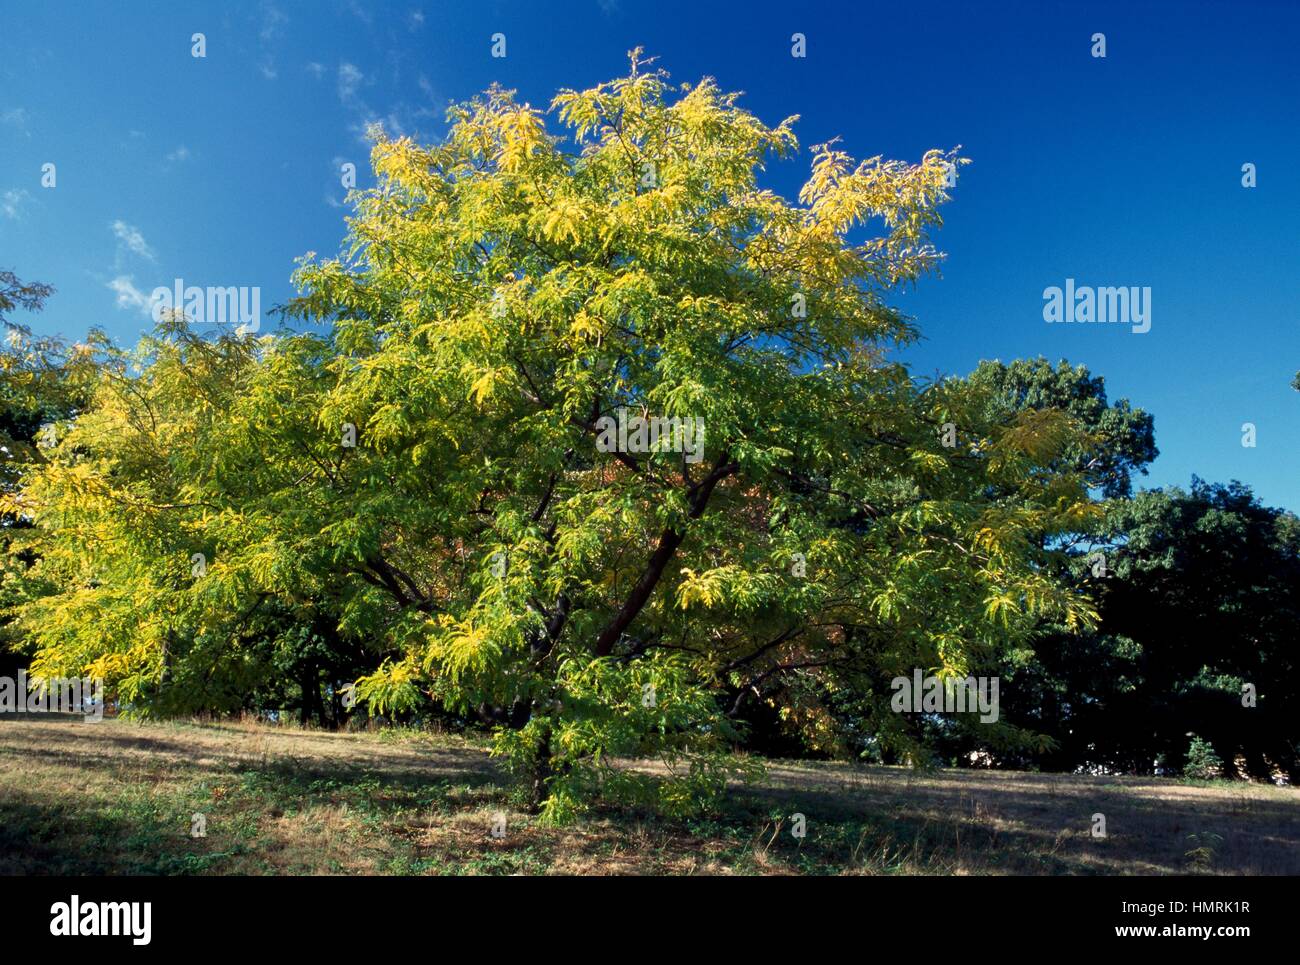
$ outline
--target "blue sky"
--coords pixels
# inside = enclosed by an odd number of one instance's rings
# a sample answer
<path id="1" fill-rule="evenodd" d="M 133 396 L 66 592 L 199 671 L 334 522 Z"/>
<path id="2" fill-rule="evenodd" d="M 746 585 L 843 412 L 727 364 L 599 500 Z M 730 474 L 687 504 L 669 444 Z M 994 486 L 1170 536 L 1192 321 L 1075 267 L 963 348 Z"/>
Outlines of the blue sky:
<path id="1" fill-rule="evenodd" d="M 1065 357 L 1106 377 L 1109 393 L 1154 412 L 1160 456 L 1145 485 L 1187 484 L 1191 475 L 1248 482 L 1267 503 L 1300 509 L 1299 395 L 1288 385 L 1300 362 L 1300 9 L 1294 2 L 812 4 L 589 0 L 559 3 L 428 2 L 72 3 L 9 3 L 0 71 L 0 265 L 58 288 L 43 315 L 17 316 L 38 331 L 77 336 L 94 324 L 129 343 L 152 324 L 138 298 L 180 276 L 189 284 L 259 286 L 264 308 L 290 297 L 293 260 L 307 252 L 336 253 L 344 232 L 339 163 L 353 161 L 368 185 L 364 126 L 378 120 L 390 131 L 439 137 L 446 105 L 499 81 L 540 106 L 559 88 L 588 86 L 625 72 L 627 50 L 640 44 L 681 82 L 711 75 L 769 123 L 799 113 L 800 156 L 771 170 L 772 185 L 791 197 L 807 172 L 809 146 L 838 135 L 850 154 L 918 160 L 927 148 L 960 145 L 973 163 L 963 169 L 937 243 L 949 255 L 942 274 L 899 299 L 926 336 L 907 356 L 919 374 L 969 372 L 982 358 Z M 1140 336 L 1123 325 L 1054 325 L 1043 322 L 1043 290 L 1071 279 L 1090 286 L 1150 286 L 1152 326 Z M 507 57 L 491 57 L 491 35 L 506 34 Z M 206 34 L 206 58 L 191 57 L 193 33 Z M 790 56 L 795 31 L 806 35 L 807 57 Z M 1244 163 L 1256 164 L 1257 187 L 1241 186 Z M 1096 32 L 1106 34 L 1106 58 L 1090 55 Z M 57 186 L 41 187 L 45 163 L 56 164 Z M 1246 421 L 1257 427 L 1255 448 L 1240 444 Z"/>

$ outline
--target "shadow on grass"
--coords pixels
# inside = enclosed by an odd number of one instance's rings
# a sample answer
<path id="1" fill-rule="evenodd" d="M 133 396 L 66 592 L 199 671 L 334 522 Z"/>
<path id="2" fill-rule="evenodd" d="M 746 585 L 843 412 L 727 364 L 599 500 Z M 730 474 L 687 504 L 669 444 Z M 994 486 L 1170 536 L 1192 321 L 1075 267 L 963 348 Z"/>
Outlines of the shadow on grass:
<path id="1" fill-rule="evenodd" d="M 773 762 L 765 785 L 733 788 L 714 815 L 696 820 L 669 820 L 641 812 L 600 809 L 568 828 L 544 828 L 515 810 L 499 769 L 477 748 L 429 741 L 383 742 L 364 737 L 181 725 L 136 728 L 127 724 L 0 727 L 0 874 L 754 873 L 985 874 L 1300 874 L 1300 800 L 1291 792 L 1194 786 L 1179 782 L 1003 772 L 950 771 L 912 772 L 894 768 Z M 509 812 L 509 832 L 493 839 L 488 827 L 495 813 Z M 1093 813 L 1106 814 L 1108 837 L 1095 839 L 1090 832 Z M 204 816 L 206 837 L 191 836 L 194 815 Z M 794 834 L 797 814 L 804 834 Z"/>
<path id="2" fill-rule="evenodd" d="M 377 851 L 370 839 L 413 814 L 443 814 L 503 798 L 504 793 L 493 781 L 493 770 L 469 755 L 432 748 L 384 760 L 240 754 L 186 742 L 183 733 L 137 735 L 95 730 L 76 733 L 42 727 L 39 748 L 0 744 L 0 874 L 131 875 L 225 873 L 312 873 L 349 871 L 354 856 L 374 858 L 363 870 L 384 871 L 394 861 L 400 869 L 406 857 L 400 839 Z M 307 827 L 301 859 L 294 853 L 299 824 Z M 331 855 L 317 864 L 311 858 L 313 847 Z M 193 835 L 199 815 L 203 836 Z"/>

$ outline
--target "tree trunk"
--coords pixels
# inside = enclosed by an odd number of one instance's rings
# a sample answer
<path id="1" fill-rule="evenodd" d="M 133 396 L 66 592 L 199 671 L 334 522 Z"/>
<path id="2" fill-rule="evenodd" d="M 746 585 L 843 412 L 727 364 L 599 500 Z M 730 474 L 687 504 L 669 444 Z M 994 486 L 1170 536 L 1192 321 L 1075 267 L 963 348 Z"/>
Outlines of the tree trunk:
<path id="1" fill-rule="evenodd" d="M 528 788 L 527 805 L 528 813 L 535 814 L 539 812 L 549 793 L 549 783 L 555 772 L 551 763 L 551 750 L 550 743 L 551 733 L 550 722 L 546 721 L 544 732 L 539 741 Z"/>
<path id="2" fill-rule="evenodd" d="M 548 747 L 539 751 L 535 762 L 528 789 L 527 810 L 531 814 L 538 814 L 548 794 L 548 782 L 553 774 Z"/>

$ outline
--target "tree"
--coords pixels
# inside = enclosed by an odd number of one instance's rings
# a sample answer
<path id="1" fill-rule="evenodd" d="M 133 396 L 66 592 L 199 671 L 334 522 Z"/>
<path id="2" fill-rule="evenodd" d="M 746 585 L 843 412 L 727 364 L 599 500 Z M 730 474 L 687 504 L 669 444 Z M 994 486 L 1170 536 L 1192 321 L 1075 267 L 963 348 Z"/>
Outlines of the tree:
<path id="1" fill-rule="evenodd" d="M 321 448 L 312 399 L 304 388 L 298 409 L 277 398 L 276 372 L 264 370 L 258 342 L 227 335 L 209 341 L 193 333 L 184 319 L 172 318 L 129 354 L 106 349 L 96 370 L 88 404 L 27 469 L 26 486 L 6 500 L 7 509 L 37 522 L 36 530 L 14 534 L 14 550 L 38 560 L 31 573 L 57 591 L 29 601 L 22 609 L 23 627 L 38 646 L 32 672 L 52 676 L 87 673 L 111 681 L 120 702 L 153 713 L 249 710 L 256 695 L 272 701 L 255 709 L 300 708 L 302 718 L 337 724 L 324 705 L 353 675 L 373 668 L 378 657 L 364 659 L 359 636 L 339 627 L 336 599 L 340 584 L 317 559 L 285 567 L 295 549 L 278 543 L 272 525 L 296 513 L 309 514 L 312 507 L 295 498 L 290 472 L 300 472 L 304 436 Z M 285 697 L 284 678 L 300 692 Z"/>
<path id="2" fill-rule="evenodd" d="M 54 293 L 53 287 L 47 284 L 36 282 L 28 283 L 21 280 L 11 270 L 0 270 L 0 322 L 10 328 L 15 325 L 8 317 L 8 313 L 19 307 L 29 311 L 39 311 L 43 309 L 45 301 Z"/>
<path id="3" fill-rule="evenodd" d="M 1149 774 L 1158 759 L 1179 770 L 1191 731 L 1210 744 L 1224 764 L 1225 776 L 1240 776 L 1239 758 L 1248 774 L 1267 780 L 1278 769 L 1300 780 L 1300 728 L 1295 724 L 1300 705 L 1293 637 L 1300 620 L 1300 522 L 1292 513 L 1263 506 L 1243 484 L 1211 485 L 1194 477 L 1190 489 L 1154 490 L 1111 503 L 1105 530 L 1107 578 L 1089 580 L 1103 587 L 1098 597 L 1102 619 L 1096 631 L 1071 640 L 1049 638 L 1037 647 L 1038 661 L 1011 692 L 1024 703 L 1016 710 L 1059 741 L 1058 752 L 1045 761 L 1055 767 L 1098 766 Z M 1083 557 L 1076 564 L 1080 581 L 1091 566 Z"/>
<path id="4" fill-rule="evenodd" d="M 1214 751 L 1213 746 L 1199 737 L 1193 736 L 1187 755 L 1187 760 L 1184 770 L 1184 775 L 1193 779 L 1207 780 L 1219 775 L 1222 770 L 1222 762 Z"/>
<path id="5" fill-rule="evenodd" d="M 1125 400 L 1108 401 L 1104 377 L 1092 375 L 1085 366 L 1037 358 L 1011 362 L 983 361 L 969 377 L 948 379 L 943 390 L 964 401 L 965 419 L 976 424 L 1009 424 L 1020 418 L 1066 417 L 1079 431 L 1046 470 L 1065 478 L 1082 478 L 1090 489 L 1114 498 L 1131 492 L 1133 473 L 1143 472 L 1157 454 L 1152 416 Z M 901 718 L 874 712 L 875 695 L 889 680 L 856 678 L 849 684 L 836 680 L 802 681 L 781 693 L 771 708 L 750 708 L 762 748 L 789 754 L 837 749 L 887 760 L 930 757 L 930 749 L 946 760 L 964 764 L 970 751 L 982 751 L 985 759 L 1008 759 L 1026 763 L 1055 759 L 1049 751 L 1056 739 L 1029 729 L 964 726 L 962 720 L 918 714 L 905 718 L 912 741 L 886 740 Z M 1053 666 L 1058 658 L 1081 672 L 1078 684 L 1085 692 L 1105 663 L 1098 634 L 1081 637 L 1046 618 L 1043 627 L 1021 646 L 995 653 L 981 667 L 982 672 L 1034 684 L 1030 693 L 1011 687 L 1002 693 L 1006 720 L 1040 725 L 1044 715 L 1035 702 L 1062 696 L 1039 687 L 1034 674 L 1041 669 L 1028 645 L 1054 647 Z M 1084 517 L 1077 533 L 1039 532 L 1030 537 L 1043 546 L 1050 542 L 1063 552 L 1055 558 L 1057 576 L 1087 596 L 1101 586 L 1092 572 L 1101 515 Z M 830 720 L 812 746 L 792 747 L 773 719 L 778 705 L 790 718 L 792 708 Z"/>
<path id="6" fill-rule="evenodd" d="M 1016 360 L 1008 365 L 997 361 L 983 361 L 970 377 L 972 382 L 991 388 L 994 411 L 1013 412 L 1029 409 L 1055 409 L 1069 413 L 1087 432 L 1064 454 L 1064 461 L 1109 499 L 1131 494 L 1133 473 L 1146 474 L 1146 468 L 1159 454 L 1154 441 L 1153 417 L 1141 409 L 1134 409 L 1127 399 L 1108 402 L 1104 377 L 1092 375 L 1084 365 L 1071 366 L 1063 359 L 1054 367 L 1042 357 L 1030 360 Z"/>
<path id="7" fill-rule="evenodd" d="M 89 344 L 69 345 L 60 338 L 34 335 L 30 328 L 13 321 L 10 315 L 17 307 L 33 312 L 41 311 L 55 290 L 48 284 L 22 282 L 12 271 L 0 271 L 0 320 L 5 336 L 0 349 L 0 492 L 11 495 L 17 491 L 23 466 L 42 459 L 41 447 L 49 445 L 86 402 L 88 385 L 96 368 L 93 345 L 102 338 L 93 332 Z M 30 524 L 22 512 L 4 512 L 0 514 L 0 651 L 21 649 L 24 641 L 10 632 L 15 608 L 49 589 L 41 581 L 32 579 L 32 556 L 26 552 L 14 552 L 12 535 Z M 11 672 L 21 661 L 10 653 L 0 658 L 0 671 Z"/>
<path id="8" fill-rule="evenodd" d="M 38 431 L 55 420 L 67 417 L 74 410 L 77 393 L 68 377 L 69 352 L 61 339 L 34 336 L 29 328 L 12 321 L 9 316 L 17 307 L 33 312 L 41 311 L 54 289 L 48 284 L 23 282 L 12 271 L 0 270 L 0 324 L 4 327 L 5 343 L 0 349 L 0 485 L 11 490 L 16 482 L 16 466 L 32 457 Z"/>
<path id="9" fill-rule="evenodd" d="M 1049 578 L 1051 554 L 1029 534 L 1076 531 L 1093 512 L 1082 474 L 1048 471 L 1079 438 L 1062 412 L 1023 412 L 990 420 L 986 396 L 968 385 L 918 385 L 888 353 L 917 332 L 886 300 L 938 262 L 926 234 L 937 225 L 952 153 L 929 152 L 918 165 L 875 158 L 857 165 L 832 144 L 814 147 L 811 176 L 794 205 L 759 185 L 763 163 L 796 151 L 791 119 L 769 128 L 708 81 L 676 88 L 633 56 L 631 76 L 555 98 L 550 110 L 573 140 L 548 132 L 545 115 L 498 88 L 452 111 L 448 137 L 433 147 L 375 136 L 376 189 L 360 194 L 343 257 L 303 260 L 289 318 L 330 322 L 326 333 L 200 340 L 178 321 L 135 353 L 143 375 L 114 370 L 52 465 L 33 471 L 23 495 L 64 592 L 29 609 L 42 668 L 87 662 L 129 686 L 147 711 L 166 672 L 193 681 L 233 672 L 248 608 L 265 599 L 365 640 L 376 668 L 357 682 L 357 697 L 381 714 L 426 698 L 493 723 L 496 745 L 552 819 L 571 815 L 596 794 L 682 812 L 705 802 L 732 769 L 733 714 L 746 697 L 823 670 L 957 673 L 1014 643 L 1045 613 L 1078 627 L 1092 619 L 1088 601 Z M 664 756 L 676 776 L 658 783 L 613 762 L 639 754 Z M 656 440 L 610 428 L 642 416 L 672 421 Z M 200 574 L 188 562 L 200 551 L 209 564 Z"/>

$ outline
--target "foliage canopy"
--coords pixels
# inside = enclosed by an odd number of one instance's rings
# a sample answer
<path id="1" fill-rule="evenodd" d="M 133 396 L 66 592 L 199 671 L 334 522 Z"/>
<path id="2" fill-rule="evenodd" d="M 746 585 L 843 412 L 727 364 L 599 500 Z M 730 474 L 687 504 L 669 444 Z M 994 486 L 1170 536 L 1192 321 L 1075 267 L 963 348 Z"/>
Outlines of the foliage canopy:
<path id="1" fill-rule="evenodd" d="M 37 524 L 30 538 L 42 574 L 59 589 L 23 609 L 40 672 L 99 672 L 139 711 L 234 705 L 265 667 L 260 644 L 299 624 L 369 656 L 354 693 L 375 713 L 397 713 L 428 700 L 496 723 L 496 749 L 532 781 L 532 795 L 559 819 L 600 793 L 683 812 L 708 798 L 728 771 L 736 710 L 780 680 L 821 675 L 837 687 L 864 673 L 959 673 L 1020 640 L 1046 615 L 1076 629 L 1094 620 L 1087 597 L 1058 583 L 1042 537 L 1093 525 L 1088 476 L 1065 457 L 1084 443 L 1078 424 L 1062 410 L 999 409 L 975 382 L 917 383 L 889 352 L 918 333 L 887 301 L 938 264 L 931 242 L 955 153 L 932 151 L 915 165 L 875 158 L 856 164 L 832 143 L 813 147 L 810 177 L 793 204 L 760 185 L 764 164 L 797 153 L 792 117 L 770 128 L 709 81 L 677 87 L 633 57 L 630 75 L 585 91 L 562 91 L 544 113 L 497 88 L 451 111 L 447 138 L 431 147 L 377 136 L 372 156 L 379 186 L 358 194 L 343 255 L 302 261 L 290 319 L 330 323 L 323 333 L 201 337 L 180 319 L 104 365 L 93 399 L 9 506 Z M 627 413 L 696 420 L 705 427 L 703 458 L 696 464 L 671 447 L 605 452 L 596 445 L 599 419 Z M 627 755 L 664 756 L 675 778 L 654 784 L 614 764 Z M 792 705 L 782 711 L 814 736 L 827 721 Z M 882 693 L 880 731 L 907 739 L 888 719 Z"/>

